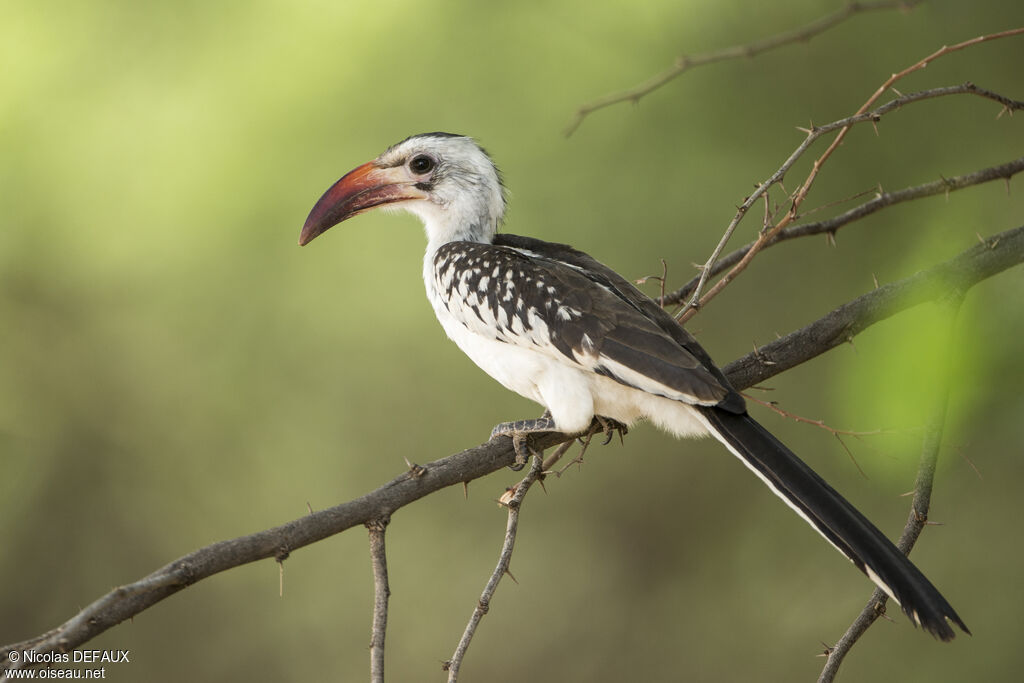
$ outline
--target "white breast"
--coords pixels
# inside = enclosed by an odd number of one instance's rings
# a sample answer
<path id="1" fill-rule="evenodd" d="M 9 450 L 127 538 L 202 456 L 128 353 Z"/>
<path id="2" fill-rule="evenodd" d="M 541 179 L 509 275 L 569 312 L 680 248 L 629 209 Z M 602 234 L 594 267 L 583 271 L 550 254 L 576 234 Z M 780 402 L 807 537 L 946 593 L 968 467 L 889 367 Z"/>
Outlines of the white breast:
<path id="1" fill-rule="evenodd" d="M 483 333 L 489 326 L 481 324 L 470 329 L 450 312 L 440 292 L 434 268 L 433 250 L 429 249 L 425 258 L 423 275 L 427 295 L 435 314 L 449 338 L 478 366 L 508 389 L 547 408 L 559 429 L 569 433 L 581 432 L 588 428 L 596 413 L 628 425 L 647 417 L 664 429 L 679 436 L 706 435 L 706 427 L 688 404 L 647 393 L 594 373 L 537 347 L 506 342 Z M 487 316 L 486 308 L 482 308 L 480 313 Z"/>

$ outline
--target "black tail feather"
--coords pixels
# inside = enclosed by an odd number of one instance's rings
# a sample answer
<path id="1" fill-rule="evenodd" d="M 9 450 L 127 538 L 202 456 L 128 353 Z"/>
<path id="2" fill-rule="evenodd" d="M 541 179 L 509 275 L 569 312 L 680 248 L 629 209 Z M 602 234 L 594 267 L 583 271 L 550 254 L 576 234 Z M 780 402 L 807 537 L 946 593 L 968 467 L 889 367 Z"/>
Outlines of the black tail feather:
<path id="1" fill-rule="evenodd" d="M 722 442 L 821 534 L 899 604 L 912 620 L 943 641 L 951 640 L 955 634 L 947 619 L 969 634 L 968 628 L 945 599 L 929 581 L 885 535 L 784 445 L 748 415 L 732 413 L 708 406 L 699 410 L 709 422 L 716 437 Z"/>

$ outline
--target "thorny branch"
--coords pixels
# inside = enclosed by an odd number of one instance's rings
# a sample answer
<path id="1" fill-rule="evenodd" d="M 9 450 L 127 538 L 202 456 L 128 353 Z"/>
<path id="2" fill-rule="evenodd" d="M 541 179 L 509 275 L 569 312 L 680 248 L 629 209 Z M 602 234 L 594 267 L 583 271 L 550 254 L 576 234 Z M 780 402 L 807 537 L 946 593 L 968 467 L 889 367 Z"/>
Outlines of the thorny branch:
<path id="1" fill-rule="evenodd" d="M 787 240 L 819 234 L 834 235 L 840 228 L 884 209 L 904 202 L 941 194 L 947 195 L 958 190 L 999 179 L 1008 180 L 1024 170 L 1024 156 L 1012 161 L 959 176 L 939 180 L 891 192 L 879 191 L 874 198 L 832 218 L 815 222 L 792 225 L 779 232 L 764 244 L 765 249 Z M 712 277 L 735 265 L 749 252 L 754 243 L 752 242 L 718 259 L 708 273 Z M 670 306 L 682 303 L 693 294 L 700 280 L 699 274 L 677 290 L 663 295 L 663 305 Z"/>
<path id="2" fill-rule="evenodd" d="M 949 260 L 901 280 L 878 287 L 837 308 L 810 324 L 760 347 L 753 352 L 725 366 L 723 370 L 731 383 L 738 388 L 746 388 L 810 360 L 828 350 L 850 341 L 868 327 L 910 308 L 929 301 L 939 300 L 953 292 L 963 292 L 988 277 L 1024 262 L 1024 225 L 998 234 L 984 240 Z"/>
<path id="3" fill-rule="evenodd" d="M 798 210 L 809 192 L 820 170 L 854 125 L 868 121 L 877 122 L 882 116 L 909 103 L 954 94 L 969 94 L 995 100 L 1011 111 L 1024 108 L 1024 104 L 978 87 L 971 83 L 923 91 L 907 95 L 902 95 L 872 111 L 867 110 L 897 79 L 919 68 L 929 60 L 980 42 L 1023 33 L 1024 29 L 981 37 L 941 50 L 890 78 L 854 115 L 829 124 L 808 129 L 804 140 L 777 171 L 765 181 L 740 205 L 708 260 L 701 268 L 700 275 L 684 310 L 677 317 L 680 322 L 685 322 L 712 299 L 749 265 L 753 257 L 798 217 Z M 811 171 L 798 190 L 792 194 L 790 209 L 769 229 L 762 229 L 757 238 L 721 279 L 705 294 L 703 289 L 718 258 L 739 224 L 754 204 L 774 185 L 780 183 L 787 172 L 817 139 L 838 129 L 838 133 L 820 157 L 814 161 Z"/>
<path id="4" fill-rule="evenodd" d="M 944 350 L 941 356 L 946 366 L 939 370 L 935 389 L 932 395 L 935 401 L 925 429 L 911 508 L 907 522 L 896 545 L 901 552 L 908 555 L 927 523 L 934 478 L 943 435 L 950 392 L 950 363 L 957 316 L 964 292 L 952 291 L 940 303 L 946 311 L 942 318 L 949 323 L 942 339 Z M 837 643 L 825 651 L 826 661 L 817 683 L 832 683 L 845 657 L 859 639 L 884 611 L 888 596 L 877 587 L 866 605 Z"/>
<path id="5" fill-rule="evenodd" d="M 896 9 L 907 11 L 919 4 L 921 0 L 890 0 L 878 2 L 851 2 L 839 10 L 816 20 L 800 28 L 787 31 L 750 43 L 701 54 L 678 56 L 672 66 L 634 87 L 624 91 L 604 96 L 581 106 L 563 132 L 567 138 L 571 136 L 587 116 L 596 111 L 626 101 L 637 103 L 643 97 L 678 77 L 692 68 L 732 59 L 751 58 L 761 53 L 787 45 L 808 41 L 857 14 L 872 11 Z"/>
<path id="6" fill-rule="evenodd" d="M 372 569 L 374 581 L 374 603 L 370 649 L 371 666 L 371 683 L 384 683 L 384 659 L 388 604 L 390 595 L 385 544 L 385 532 L 390 519 L 386 516 L 366 524 L 369 534 L 369 543 Z"/>
<path id="7" fill-rule="evenodd" d="M 137 581 L 111 590 L 55 629 L 29 639 L 0 648 L 0 657 L 6 667 L 14 668 L 7 656 L 12 650 L 69 651 L 192 584 L 228 569 L 267 558 L 285 559 L 290 552 L 346 530 L 388 516 L 415 501 L 447 486 L 471 481 L 513 464 L 516 456 L 510 438 L 504 437 L 424 465 L 413 465 L 406 472 L 372 492 L 325 510 L 315 511 L 284 525 L 201 548 L 172 562 Z M 1024 262 L 1024 225 L 995 235 L 946 262 L 901 281 L 874 290 L 833 311 L 813 323 L 726 366 L 723 371 L 737 390 L 748 388 L 843 343 L 871 325 L 913 305 L 947 297 L 951 291 L 963 292 L 978 282 Z M 558 434 L 538 435 L 531 444 L 539 450 L 567 442 L 571 438 Z"/>
<path id="8" fill-rule="evenodd" d="M 517 532 L 521 505 L 530 487 L 542 476 L 543 464 L 541 456 L 534 455 L 529 472 L 520 482 L 506 492 L 499 502 L 508 509 L 508 518 L 504 540 L 495 570 L 489 578 L 452 657 L 444 666 L 448 673 L 448 683 L 456 683 L 462 662 L 470 643 L 482 618 L 489 610 L 490 603 L 501 579 L 508 573 Z"/>

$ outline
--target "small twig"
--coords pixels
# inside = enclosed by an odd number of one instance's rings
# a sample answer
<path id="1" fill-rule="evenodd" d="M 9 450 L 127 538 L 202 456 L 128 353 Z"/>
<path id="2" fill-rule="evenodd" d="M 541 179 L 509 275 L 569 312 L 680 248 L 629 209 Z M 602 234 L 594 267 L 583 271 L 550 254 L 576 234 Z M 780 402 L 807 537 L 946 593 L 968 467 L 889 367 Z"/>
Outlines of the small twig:
<path id="1" fill-rule="evenodd" d="M 770 409 L 782 416 L 799 422 L 816 426 L 829 432 L 833 435 L 845 451 L 853 464 L 864 478 L 868 478 L 851 450 L 841 436 L 852 436 L 856 438 L 863 436 L 880 434 L 883 430 L 875 430 L 868 432 L 862 432 L 833 428 L 820 419 L 813 419 L 801 416 L 782 409 L 777 403 L 764 401 L 743 392 L 744 397 Z"/>
<path id="2" fill-rule="evenodd" d="M 820 212 L 833 207 L 849 203 L 853 201 L 869 195 L 874 195 L 876 198 L 884 194 L 880 185 L 870 189 L 855 193 L 851 196 L 828 202 L 822 205 L 812 208 L 797 216 L 797 219 L 803 219 Z"/>
<path id="3" fill-rule="evenodd" d="M 480 622 L 489 609 L 490 603 L 501 579 L 508 572 L 517 532 L 521 505 L 530 487 L 542 474 L 543 460 L 541 456 L 535 454 L 531 461 L 531 466 L 526 476 L 503 496 L 501 502 L 508 508 L 508 517 L 505 536 L 498 562 L 485 587 L 451 659 L 445 663 L 449 683 L 457 681 L 459 670 L 467 650 Z"/>
<path id="4" fill-rule="evenodd" d="M 596 432 L 591 430 L 582 440 L 580 451 L 574 458 L 554 473 L 556 477 L 561 477 L 568 469 L 574 465 L 582 465 L 584 457 Z"/>
<path id="5" fill-rule="evenodd" d="M 543 470 L 546 474 L 555 465 L 576 442 L 575 440 L 570 440 L 562 444 L 549 456 L 543 461 Z"/>
<path id="6" fill-rule="evenodd" d="M 975 463 L 969 458 L 965 452 L 960 451 L 959 455 L 968 464 L 980 481 L 983 481 L 984 479 L 981 472 Z"/>
<path id="7" fill-rule="evenodd" d="M 839 10 L 816 20 L 800 28 L 783 32 L 748 44 L 735 46 L 702 54 L 678 56 L 672 66 L 633 88 L 599 98 L 581 106 L 563 132 L 567 138 L 571 136 L 587 116 L 597 110 L 626 101 L 636 103 L 643 97 L 676 78 L 692 68 L 727 60 L 753 57 L 760 53 L 798 42 L 806 42 L 859 13 L 878 10 L 900 9 L 906 11 L 919 4 L 920 0 L 891 0 L 880 2 L 851 2 Z"/>
<path id="8" fill-rule="evenodd" d="M 937 461 L 940 450 L 950 394 L 950 366 L 957 315 L 964 291 L 956 291 L 942 301 L 943 314 L 948 323 L 942 342 L 945 347 L 941 356 L 945 364 L 938 374 L 937 386 L 932 393 L 935 400 L 923 437 L 921 454 L 910 513 L 903 531 L 896 545 L 903 553 L 908 555 L 928 522 L 928 517 Z M 853 646 L 872 624 L 884 613 L 888 596 L 880 589 L 876 588 L 868 602 L 834 647 L 826 649 L 827 659 L 817 683 L 832 683 L 845 657 Z"/>
<path id="9" fill-rule="evenodd" d="M 388 604 L 390 595 L 385 544 L 385 531 L 390 519 L 386 516 L 366 523 L 369 534 L 369 543 L 374 583 L 374 603 L 370 649 L 370 671 L 372 683 L 384 683 L 384 662 Z"/>
<path id="10" fill-rule="evenodd" d="M 809 418 L 787 411 L 774 402 L 764 401 L 748 394 L 749 393 L 743 392 L 743 396 L 747 399 L 759 404 L 772 410 L 781 416 L 799 422 L 816 426 L 829 432 L 834 435 L 844 435 L 857 437 L 880 434 L 884 430 L 859 431 L 846 430 L 832 427 L 828 425 L 821 419 L 815 419 Z"/>
<path id="11" fill-rule="evenodd" d="M 662 272 L 661 276 L 647 276 L 637 279 L 634 284 L 639 285 L 646 284 L 647 281 L 652 279 L 657 280 L 660 284 L 660 290 L 659 305 L 664 307 L 664 303 L 666 291 L 667 275 L 667 262 L 663 257 L 660 261 L 662 265 Z"/>

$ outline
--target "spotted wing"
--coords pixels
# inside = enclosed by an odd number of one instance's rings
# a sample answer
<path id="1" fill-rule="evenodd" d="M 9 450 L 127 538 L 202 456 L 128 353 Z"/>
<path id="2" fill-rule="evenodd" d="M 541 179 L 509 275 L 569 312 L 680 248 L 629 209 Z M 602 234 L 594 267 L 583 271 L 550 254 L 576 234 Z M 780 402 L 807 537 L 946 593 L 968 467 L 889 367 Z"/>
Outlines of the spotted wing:
<path id="1" fill-rule="evenodd" d="M 645 312 L 640 302 L 632 301 L 599 272 L 530 249 L 504 245 L 455 242 L 439 247 L 434 259 L 434 271 L 440 298 L 450 313 L 473 333 L 532 349 L 653 394 L 704 405 L 718 404 L 734 392 Z"/>

